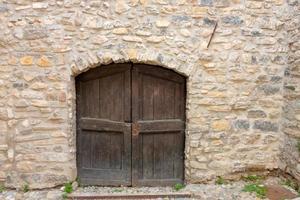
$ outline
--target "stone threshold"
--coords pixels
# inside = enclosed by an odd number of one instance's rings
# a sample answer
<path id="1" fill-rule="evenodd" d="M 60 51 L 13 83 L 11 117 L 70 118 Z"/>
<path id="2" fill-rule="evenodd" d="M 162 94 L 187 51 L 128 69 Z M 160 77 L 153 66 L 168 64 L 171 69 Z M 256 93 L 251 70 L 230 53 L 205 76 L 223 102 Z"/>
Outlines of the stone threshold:
<path id="1" fill-rule="evenodd" d="M 87 193 L 83 195 L 78 194 L 74 194 L 68 195 L 68 199 L 73 200 L 80 200 L 91 199 L 95 200 L 102 199 L 148 199 L 167 198 L 190 198 L 193 196 L 189 193 L 168 193 L 158 194 L 160 193 L 154 194 L 148 194 L 144 193 L 138 194 L 103 194 L 91 193 Z"/>

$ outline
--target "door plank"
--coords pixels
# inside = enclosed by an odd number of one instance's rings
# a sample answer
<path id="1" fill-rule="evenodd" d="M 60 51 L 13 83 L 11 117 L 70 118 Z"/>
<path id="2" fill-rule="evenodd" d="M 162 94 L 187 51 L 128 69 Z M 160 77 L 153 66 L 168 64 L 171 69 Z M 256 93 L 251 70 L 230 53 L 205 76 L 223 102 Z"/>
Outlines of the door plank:
<path id="1" fill-rule="evenodd" d="M 112 120 L 101 119 L 89 118 L 81 118 L 79 122 L 81 128 L 85 130 L 89 130 L 106 131 L 110 132 L 112 131 L 119 132 L 123 132 L 124 130 L 128 130 L 131 125 L 128 123 L 112 121 Z"/>
<path id="2" fill-rule="evenodd" d="M 146 133 L 148 132 L 152 133 L 157 132 L 166 132 L 179 131 L 184 129 L 185 125 L 185 123 L 181 120 L 177 119 L 174 119 L 170 120 L 156 120 L 138 121 L 137 123 L 139 127 L 139 131 L 142 133 Z"/>
<path id="3" fill-rule="evenodd" d="M 183 156 L 184 146 L 185 113 L 183 109 L 185 108 L 185 78 L 170 70 L 164 69 L 158 67 L 138 64 L 133 66 L 132 73 L 132 119 L 133 123 L 132 148 L 132 184 L 140 186 L 167 185 L 171 185 L 177 183 L 182 183 L 184 176 L 183 172 L 184 162 Z"/>

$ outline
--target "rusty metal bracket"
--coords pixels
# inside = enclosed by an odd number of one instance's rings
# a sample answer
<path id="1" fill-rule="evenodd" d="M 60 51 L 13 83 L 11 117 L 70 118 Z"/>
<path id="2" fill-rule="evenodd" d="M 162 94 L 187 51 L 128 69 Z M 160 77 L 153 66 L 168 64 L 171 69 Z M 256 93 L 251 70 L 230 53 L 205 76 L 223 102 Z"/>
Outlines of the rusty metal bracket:
<path id="1" fill-rule="evenodd" d="M 208 48 L 215 33 L 218 23 L 217 21 L 216 21 L 213 31 L 210 37 L 209 41 L 207 45 L 207 49 Z"/>
<path id="2" fill-rule="evenodd" d="M 138 136 L 138 135 L 140 131 L 140 127 L 138 123 L 137 122 L 133 122 L 135 123 L 132 123 L 132 135 L 134 136 Z"/>

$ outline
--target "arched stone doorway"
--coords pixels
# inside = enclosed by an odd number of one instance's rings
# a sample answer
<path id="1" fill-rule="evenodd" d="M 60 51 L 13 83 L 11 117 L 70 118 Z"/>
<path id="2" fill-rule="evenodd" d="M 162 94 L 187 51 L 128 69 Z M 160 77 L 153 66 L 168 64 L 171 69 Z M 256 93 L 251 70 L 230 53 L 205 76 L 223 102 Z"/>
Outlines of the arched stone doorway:
<path id="1" fill-rule="evenodd" d="M 111 64 L 92 69 L 76 77 L 77 133 L 77 163 L 78 175 L 82 184 L 89 185 L 170 185 L 184 181 L 184 148 L 185 126 L 185 99 L 186 81 L 184 77 L 171 70 L 156 66 L 141 64 L 126 63 L 124 64 Z"/>

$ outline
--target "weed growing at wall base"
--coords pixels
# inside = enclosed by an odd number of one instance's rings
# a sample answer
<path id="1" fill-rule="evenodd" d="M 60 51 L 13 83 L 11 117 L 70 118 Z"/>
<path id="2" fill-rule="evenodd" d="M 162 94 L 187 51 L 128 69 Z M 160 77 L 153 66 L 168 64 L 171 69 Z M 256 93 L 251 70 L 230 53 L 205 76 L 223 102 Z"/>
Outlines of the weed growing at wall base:
<path id="1" fill-rule="evenodd" d="M 0 184 L 0 193 L 1 193 L 5 191 L 5 187 L 4 186 Z"/>
<path id="2" fill-rule="evenodd" d="M 180 183 L 178 183 L 174 185 L 174 190 L 177 191 L 178 191 L 184 188 L 186 186 Z"/>
<path id="3" fill-rule="evenodd" d="M 256 196 L 260 198 L 265 198 L 266 196 L 267 189 L 264 185 L 260 185 L 255 183 L 253 183 L 245 185 L 243 190 L 242 191 L 254 193 L 256 193 Z"/>

